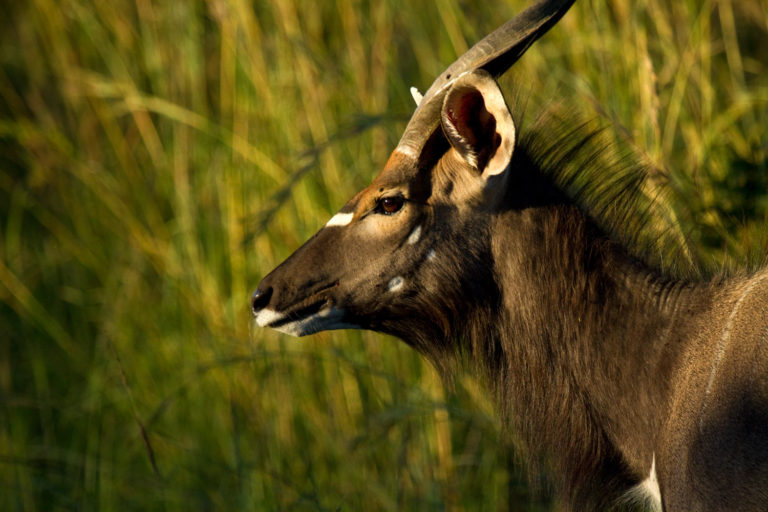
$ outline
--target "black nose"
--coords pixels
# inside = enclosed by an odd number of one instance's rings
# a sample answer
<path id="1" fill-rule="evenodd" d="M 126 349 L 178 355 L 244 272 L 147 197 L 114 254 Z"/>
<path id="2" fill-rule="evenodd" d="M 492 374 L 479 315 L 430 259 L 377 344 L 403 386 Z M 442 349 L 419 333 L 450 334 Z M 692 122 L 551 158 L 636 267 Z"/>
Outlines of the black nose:
<path id="1" fill-rule="evenodd" d="M 273 293 L 272 286 L 264 290 L 258 289 L 253 293 L 251 301 L 252 309 L 252 313 L 255 315 L 261 310 L 265 308 L 268 305 Z"/>

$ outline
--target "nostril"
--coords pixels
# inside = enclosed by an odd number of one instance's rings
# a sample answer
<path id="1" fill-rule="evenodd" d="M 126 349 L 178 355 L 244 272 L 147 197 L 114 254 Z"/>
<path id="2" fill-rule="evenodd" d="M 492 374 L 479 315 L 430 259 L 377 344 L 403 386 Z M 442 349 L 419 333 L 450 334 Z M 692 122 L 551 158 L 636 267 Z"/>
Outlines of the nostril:
<path id="1" fill-rule="evenodd" d="M 272 286 L 262 291 L 263 290 L 258 289 L 253 293 L 251 301 L 252 311 L 254 315 L 264 308 L 268 305 L 273 293 Z"/>

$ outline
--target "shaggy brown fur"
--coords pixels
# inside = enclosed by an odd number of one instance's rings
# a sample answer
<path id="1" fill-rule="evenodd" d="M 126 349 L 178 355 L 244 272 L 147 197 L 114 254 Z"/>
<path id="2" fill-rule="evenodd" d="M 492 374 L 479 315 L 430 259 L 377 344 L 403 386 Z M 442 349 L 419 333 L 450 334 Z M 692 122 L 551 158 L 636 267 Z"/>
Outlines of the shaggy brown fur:
<path id="1" fill-rule="evenodd" d="M 417 161 L 396 151 L 379 177 L 344 206 L 341 220 L 326 227 L 263 280 L 252 301 L 257 322 L 297 335 L 352 326 L 395 334 L 431 359 L 442 372 L 453 372 L 456 361 L 467 361 L 484 376 L 533 471 L 547 466 L 567 510 L 605 510 L 611 508 L 655 471 L 666 511 L 768 511 L 768 272 L 716 282 L 678 280 L 635 259 L 619 241 L 633 239 L 632 228 L 622 234 L 612 229 L 623 218 L 614 202 L 623 199 L 636 206 L 640 180 L 632 173 L 616 174 L 609 188 L 597 188 L 604 199 L 585 209 L 590 193 L 578 188 L 579 175 L 590 177 L 599 161 L 589 156 L 606 150 L 591 133 L 577 127 L 561 136 L 521 135 L 513 154 L 508 152 L 516 132 L 497 85 L 486 72 L 465 74 L 446 95 L 443 128 L 430 137 Z M 486 172 L 481 162 L 496 160 L 499 154 L 511 159 L 503 172 Z M 570 175 L 563 169 L 575 162 L 584 162 Z"/>

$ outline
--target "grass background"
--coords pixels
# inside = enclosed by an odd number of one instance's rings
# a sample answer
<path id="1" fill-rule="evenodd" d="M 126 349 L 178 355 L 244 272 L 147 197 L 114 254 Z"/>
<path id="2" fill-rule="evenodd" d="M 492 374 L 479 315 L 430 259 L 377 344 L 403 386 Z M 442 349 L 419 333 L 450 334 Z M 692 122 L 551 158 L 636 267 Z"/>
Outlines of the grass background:
<path id="1" fill-rule="evenodd" d="M 475 41 L 520 10 L 527 2 L 309 0 L 194 0 L 186 2 L 143 0 L 33 0 L 4 3 L 0 28 L 0 510 L 549 510 L 548 498 L 532 498 L 509 450 L 499 443 L 499 423 L 481 387 L 470 376 L 459 377 L 455 389 L 445 390 L 433 370 L 400 342 L 370 333 L 332 331 L 298 341 L 251 325 L 247 300 L 257 281 L 315 231 L 384 164 L 413 108 L 408 87 L 427 88 L 436 74 Z M 707 270 L 760 264 L 765 254 L 768 170 L 768 1 L 757 0 L 580 0 L 558 26 L 532 48 L 502 83 L 508 94 L 530 91 L 540 109 L 555 101 L 599 118 L 644 161 L 653 165 L 648 187 L 664 191 L 662 209 L 678 238 L 680 265 Z"/>

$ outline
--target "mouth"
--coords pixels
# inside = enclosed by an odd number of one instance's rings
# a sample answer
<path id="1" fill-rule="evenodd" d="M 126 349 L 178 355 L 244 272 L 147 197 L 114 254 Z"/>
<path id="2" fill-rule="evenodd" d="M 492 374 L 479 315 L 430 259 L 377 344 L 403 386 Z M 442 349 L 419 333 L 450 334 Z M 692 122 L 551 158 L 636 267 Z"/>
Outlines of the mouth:
<path id="1" fill-rule="evenodd" d="M 278 331 L 295 336 L 303 336 L 326 330 L 353 328 L 359 328 L 358 326 L 344 321 L 345 314 L 344 310 L 333 305 L 328 297 L 317 297 L 323 292 L 338 285 L 337 281 L 316 291 L 298 307 L 286 312 L 281 312 L 270 309 L 264 309 L 255 314 L 255 320 L 259 326 L 272 328 Z"/>
<path id="2" fill-rule="evenodd" d="M 293 322 L 301 321 L 319 313 L 322 309 L 328 305 L 328 299 L 323 299 L 303 306 L 291 312 L 282 314 L 278 313 L 274 318 L 270 318 L 267 323 L 263 324 L 259 321 L 259 317 L 256 318 L 260 326 L 273 328 L 279 330 L 283 326 Z"/>

